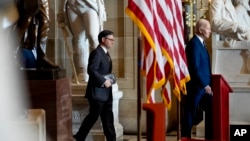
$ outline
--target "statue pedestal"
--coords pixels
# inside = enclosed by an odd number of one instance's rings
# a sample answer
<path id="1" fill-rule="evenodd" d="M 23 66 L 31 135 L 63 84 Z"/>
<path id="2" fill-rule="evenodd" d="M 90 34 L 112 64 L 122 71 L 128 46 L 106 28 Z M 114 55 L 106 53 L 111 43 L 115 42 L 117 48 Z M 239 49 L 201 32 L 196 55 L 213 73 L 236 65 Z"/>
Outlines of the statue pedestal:
<path id="1" fill-rule="evenodd" d="M 112 86 L 113 88 L 112 87 L 113 93 L 112 91 L 113 97 L 113 109 L 114 119 L 114 123 L 116 134 L 116 136 L 117 138 L 122 136 L 123 134 L 123 127 L 119 122 L 119 102 L 123 95 L 123 92 L 118 90 L 118 86 L 117 83 Z"/>
<path id="2" fill-rule="evenodd" d="M 74 135 L 77 132 L 83 120 L 88 113 L 89 108 L 89 104 L 86 98 L 84 98 L 85 93 L 87 84 L 85 83 L 81 83 L 80 85 L 74 84 L 72 84 L 72 106 L 73 110 L 72 115 L 72 119 L 73 128 L 72 130 Z M 121 91 L 118 91 L 118 86 L 119 85 L 115 84 L 113 86 L 113 106 L 114 120 L 114 124 L 117 138 L 123 135 L 123 128 L 121 124 L 119 122 L 119 101 L 123 94 Z M 87 140 L 90 141 L 97 141 L 95 140 L 101 141 L 105 141 L 105 136 L 104 136 L 100 118 L 97 121 L 94 126 L 90 131 L 87 137 Z"/>
<path id="3" fill-rule="evenodd" d="M 26 71 L 27 76 L 33 76 L 31 77 L 27 77 L 26 83 L 28 88 L 28 97 L 30 100 L 31 105 L 30 108 L 33 109 L 44 109 L 46 113 L 46 136 L 47 134 L 46 141 L 68 141 L 72 139 L 72 106 L 71 91 L 70 82 L 68 78 L 59 78 L 64 76 L 58 73 L 63 73 L 64 70 L 58 70 L 30 70 Z M 50 80 L 42 80 L 45 78 L 50 78 L 54 78 Z M 52 75 L 43 75 L 48 73 Z M 28 74 L 32 73 L 32 75 Z"/>
<path id="4" fill-rule="evenodd" d="M 66 70 L 64 69 L 23 69 L 23 70 L 27 80 L 56 80 L 61 78 L 65 78 L 66 76 Z"/>

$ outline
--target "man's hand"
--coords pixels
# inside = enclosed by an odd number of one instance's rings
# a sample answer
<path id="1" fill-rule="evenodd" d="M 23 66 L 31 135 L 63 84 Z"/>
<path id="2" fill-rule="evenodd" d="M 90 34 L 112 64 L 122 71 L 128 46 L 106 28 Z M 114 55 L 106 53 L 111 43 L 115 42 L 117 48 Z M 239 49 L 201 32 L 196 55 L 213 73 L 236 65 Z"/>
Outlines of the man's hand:
<path id="1" fill-rule="evenodd" d="M 111 82 L 112 81 L 108 79 L 104 82 L 104 86 L 107 88 L 112 86 Z"/>
<path id="2" fill-rule="evenodd" d="M 211 87 L 208 85 L 204 88 L 206 93 L 212 95 L 213 93 Z"/>

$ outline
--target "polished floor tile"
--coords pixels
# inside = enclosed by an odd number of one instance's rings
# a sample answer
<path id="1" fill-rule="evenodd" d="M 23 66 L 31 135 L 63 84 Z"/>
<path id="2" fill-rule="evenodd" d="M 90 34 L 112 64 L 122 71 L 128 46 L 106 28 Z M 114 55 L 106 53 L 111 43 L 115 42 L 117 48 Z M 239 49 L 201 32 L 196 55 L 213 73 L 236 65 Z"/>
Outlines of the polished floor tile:
<path id="1" fill-rule="evenodd" d="M 118 141 L 147 141 L 146 137 L 141 137 L 141 139 L 139 140 L 137 138 L 137 136 L 129 135 L 125 135 L 121 137 L 116 141 Z M 166 137 L 165 141 L 179 141 L 181 140 L 176 137 L 178 136 L 166 136 Z M 200 141 L 204 140 L 204 138 L 192 137 L 193 140 Z"/>
<path id="2" fill-rule="evenodd" d="M 138 139 L 137 135 L 124 135 L 117 140 L 118 141 L 143 141 L 147 141 L 147 140 L 146 136 L 144 136 L 142 135 L 140 139 L 141 140 L 138 140 Z M 171 131 L 173 132 L 167 133 L 167 135 L 165 141 L 179 141 L 181 140 L 177 138 L 177 132 L 175 131 Z M 197 141 L 200 140 L 204 140 L 204 138 L 202 137 L 197 137 L 195 133 L 196 132 L 193 132 L 192 137 L 192 139 L 196 139 Z"/>
<path id="3" fill-rule="evenodd" d="M 137 136 L 131 135 L 124 135 L 124 136 L 119 138 L 117 141 L 139 141 L 137 138 Z M 164 141 L 177 141 L 177 136 L 166 136 L 166 140 Z M 140 140 L 141 141 L 147 141 L 146 137 L 142 136 Z"/>

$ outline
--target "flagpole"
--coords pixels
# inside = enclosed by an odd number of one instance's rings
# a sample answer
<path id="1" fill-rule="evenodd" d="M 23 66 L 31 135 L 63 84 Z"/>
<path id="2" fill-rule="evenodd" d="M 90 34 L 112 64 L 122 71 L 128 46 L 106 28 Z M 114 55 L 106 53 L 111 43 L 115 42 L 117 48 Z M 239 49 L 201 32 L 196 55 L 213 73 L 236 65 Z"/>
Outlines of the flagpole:
<path id="1" fill-rule="evenodd" d="M 178 123 L 177 132 L 177 141 L 181 141 L 181 122 L 180 118 L 181 112 L 181 105 L 179 100 L 177 98 L 177 119 Z"/>
<path id="2" fill-rule="evenodd" d="M 137 64 L 138 62 L 137 66 L 138 64 L 137 71 L 137 92 L 138 90 L 137 99 L 137 141 L 140 141 L 141 139 L 141 82 L 140 84 L 141 80 L 140 74 L 141 64 L 141 36 L 139 35 L 137 39 L 137 45 L 138 43 L 137 50 Z"/>

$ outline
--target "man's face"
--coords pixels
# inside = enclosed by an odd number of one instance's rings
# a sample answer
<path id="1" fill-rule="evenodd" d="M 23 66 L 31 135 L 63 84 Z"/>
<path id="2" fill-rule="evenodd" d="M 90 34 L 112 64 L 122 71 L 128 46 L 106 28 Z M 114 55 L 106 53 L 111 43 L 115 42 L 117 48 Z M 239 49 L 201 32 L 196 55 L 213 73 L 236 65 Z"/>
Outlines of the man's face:
<path id="1" fill-rule="evenodd" d="M 202 33 L 204 40 L 209 38 L 211 33 L 211 28 L 210 23 L 207 23 L 204 27 L 203 29 L 202 27 Z"/>
<path id="2" fill-rule="evenodd" d="M 105 37 L 104 36 L 103 42 L 104 46 L 108 49 L 109 49 L 113 46 L 114 42 L 114 36 L 113 35 L 109 35 Z"/>

